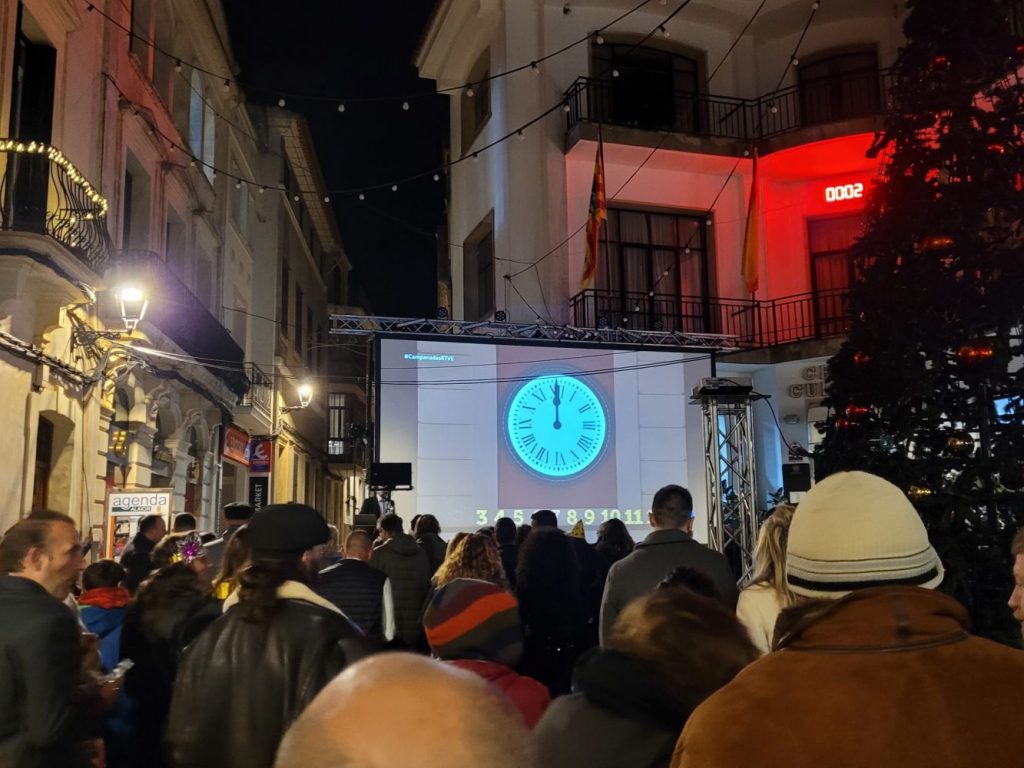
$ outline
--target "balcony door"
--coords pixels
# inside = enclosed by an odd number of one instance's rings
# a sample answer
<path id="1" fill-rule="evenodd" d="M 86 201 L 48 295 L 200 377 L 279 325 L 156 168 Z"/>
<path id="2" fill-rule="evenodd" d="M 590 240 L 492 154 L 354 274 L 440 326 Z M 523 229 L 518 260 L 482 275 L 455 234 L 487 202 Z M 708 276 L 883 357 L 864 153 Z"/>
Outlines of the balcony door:
<path id="1" fill-rule="evenodd" d="M 814 334 L 819 337 L 845 334 L 849 324 L 848 307 L 849 289 L 855 277 L 853 264 L 849 255 L 850 248 L 863 233 L 864 217 L 860 214 L 808 220 L 808 235 L 811 264 L 811 275 L 814 309 Z"/>
<path id="2" fill-rule="evenodd" d="M 877 114 L 880 110 L 881 98 L 877 53 L 873 50 L 834 55 L 801 65 L 798 69 L 802 125 L 807 126 Z"/>
<path id="3" fill-rule="evenodd" d="M 697 132 L 698 63 L 693 59 L 667 51 L 628 44 L 607 43 L 593 48 L 592 76 L 596 80 L 592 94 L 595 100 L 595 118 L 601 122 L 652 130 L 668 130 L 686 132 Z"/>
<path id="4" fill-rule="evenodd" d="M 55 88 L 56 50 L 45 37 L 41 28 L 20 2 L 17 8 L 17 29 L 15 37 L 13 76 L 8 137 L 26 142 L 35 141 L 49 144 L 52 138 L 53 103 Z M 3 196 L 3 219 L 6 228 L 44 233 L 46 229 L 47 201 L 49 186 L 49 160 L 44 156 L 7 153 L 7 181 Z"/>
<path id="5" fill-rule="evenodd" d="M 655 330 L 702 332 L 708 329 L 708 273 L 705 217 L 671 213 L 610 208 L 600 248 L 596 285 L 597 317 L 600 324 Z"/>

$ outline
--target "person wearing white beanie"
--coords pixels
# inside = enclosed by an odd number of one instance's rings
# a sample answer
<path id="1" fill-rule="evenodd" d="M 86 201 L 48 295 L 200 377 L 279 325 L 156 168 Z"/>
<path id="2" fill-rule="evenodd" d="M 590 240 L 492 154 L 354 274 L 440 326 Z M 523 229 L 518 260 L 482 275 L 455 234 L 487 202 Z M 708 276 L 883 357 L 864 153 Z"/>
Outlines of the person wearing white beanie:
<path id="1" fill-rule="evenodd" d="M 879 477 L 862 472 L 840 472 L 821 481 L 800 501 L 789 531 L 786 570 L 787 584 L 799 600 L 779 617 L 773 651 L 751 665 L 694 711 L 677 744 L 671 768 L 747 766 L 802 768 L 830 768 L 1011 765 L 1020 763 L 1017 715 L 1024 672 L 1024 653 L 969 634 L 968 612 L 953 599 L 936 591 L 944 576 L 943 566 L 913 505 L 898 487 Z"/>

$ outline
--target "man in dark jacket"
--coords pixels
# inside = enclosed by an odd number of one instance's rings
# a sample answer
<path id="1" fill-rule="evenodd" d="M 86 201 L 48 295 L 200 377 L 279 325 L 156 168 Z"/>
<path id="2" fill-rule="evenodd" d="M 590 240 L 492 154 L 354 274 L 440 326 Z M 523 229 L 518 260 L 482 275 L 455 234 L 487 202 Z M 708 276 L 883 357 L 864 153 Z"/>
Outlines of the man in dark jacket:
<path id="1" fill-rule="evenodd" d="M 390 580 L 393 594 L 395 612 L 396 638 L 410 648 L 425 648 L 422 621 L 422 612 L 430 587 L 431 572 L 427 556 L 412 537 L 404 533 L 402 519 L 395 514 L 383 515 L 378 522 L 379 537 L 384 542 L 374 550 L 369 564 L 385 573 Z"/>
<path id="2" fill-rule="evenodd" d="M 210 563 L 213 574 L 217 574 L 220 570 L 227 544 L 236 531 L 248 523 L 255 511 L 251 505 L 241 502 L 232 502 L 224 506 L 222 511 L 226 526 L 220 537 L 210 542 L 205 545 L 206 556 Z"/>
<path id="3" fill-rule="evenodd" d="M 652 591 L 668 574 L 680 566 L 688 566 L 704 572 L 712 579 L 728 606 L 734 610 L 738 596 L 738 590 L 731 569 L 725 556 L 695 541 L 692 536 L 693 520 L 693 506 L 691 494 L 683 486 L 669 485 L 656 491 L 648 521 L 655 530 L 636 546 L 631 554 L 612 565 L 606 580 L 600 612 L 600 640 L 603 645 L 619 613 L 632 600 Z"/>
<path id="4" fill-rule="evenodd" d="M 125 549 L 121 557 L 121 564 L 126 570 L 125 586 L 133 595 L 141 582 L 147 578 L 152 568 L 151 553 L 155 546 L 167 533 L 167 524 L 162 516 L 153 514 L 144 517 L 140 520 L 138 533 Z"/>
<path id="5" fill-rule="evenodd" d="M 376 642 L 391 641 L 395 635 L 394 607 L 390 581 L 384 573 L 367 564 L 372 554 L 372 543 L 369 533 L 358 529 L 351 532 L 345 542 L 343 560 L 320 571 L 317 587 L 317 592 L 336 606 L 349 618 L 361 627 L 370 639 Z"/>
<path id="6" fill-rule="evenodd" d="M 206 628 L 184 653 L 175 683 L 167 731 L 172 764 L 180 768 L 271 768 L 283 732 L 329 680 L 367 651 L 362 634 L 336 607 L 310 589 L 310 566 L 316 561 L 316 548 L 328 539 L 329 531 L 323 518 L 312 508 L 300 503 L 269 505 L 253 516 L 246 531 L 252 551 L 251 564 L 240 577 L 241 589 L 224 600 L 225 615 Z"/>
<path id="7" fill-rule="evenodd" d="M 516 585 L 516 571 L 518 556 L 518 549 L 517 539 L 518 531 L 515 522 L 510 518 L 503 517 L 498 519 L 495 525 L 495 539 L 497 543 L 499 555 L 505 575 L 513 591 Z"/>
<path id="8" fill-rule="evenodd" d="M 79 628 L 74 615 L 62 601 L 67 598 L 85 563 L 76 530 L 71 517 L 47 512 L 49 519 L 27 519 L 10 529 L 0 543 L 0 665 L 0 765 L 15 768 L 43 768 L 76 765 L 76 729 L 81 723 L 72 701 L 81 666 Z"/>

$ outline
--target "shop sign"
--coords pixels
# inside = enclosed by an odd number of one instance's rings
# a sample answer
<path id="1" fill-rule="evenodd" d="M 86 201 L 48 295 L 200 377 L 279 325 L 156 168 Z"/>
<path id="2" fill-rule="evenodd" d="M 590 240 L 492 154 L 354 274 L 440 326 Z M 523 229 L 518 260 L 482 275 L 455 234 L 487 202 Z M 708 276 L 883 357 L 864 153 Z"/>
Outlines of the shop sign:
<path id="1" fill-rule="evenodd" d="M 249 443 L 249 435 L 243 430 L 233 425 L 225 428 L 223 442 L 223 449 L 222 453 L 223 457 L 236 462 L 244 466 L 248 466 L 247 451 Z"/>
<path id="2" fill-rule="evenodd" d="M 108 491 L 106 503 L 107 531 L 105 553 L 107 558 L 119 558 L 138 531 L 138 523 L 144 517 L 155 514 L 164 518 L 170 531 L 173 493 L 172 489 L 114 489 Z"/>
<path id="3" fill-rule="evenodd" d="M 269 439 L 255 439 L 249 442 L 247 455 L 249 468 L 252 474 L 269 474 L 271 470 L 273 450 L 273 441 Z"/>

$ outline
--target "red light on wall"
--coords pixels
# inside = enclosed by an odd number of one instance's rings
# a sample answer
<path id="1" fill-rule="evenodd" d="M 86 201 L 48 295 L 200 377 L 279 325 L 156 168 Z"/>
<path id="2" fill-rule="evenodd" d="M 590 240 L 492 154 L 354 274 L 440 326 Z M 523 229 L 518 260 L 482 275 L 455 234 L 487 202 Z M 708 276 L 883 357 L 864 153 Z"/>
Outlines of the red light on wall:
<path id="1" fill-rule="evenodd" d="M 835 185 L 826 187 L 824 193 L 825 201 L 829 203 L 863 198 L 864 194 L 864 184 L 860 182 L 847 184 Z"/>

